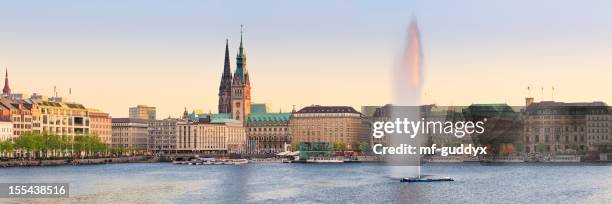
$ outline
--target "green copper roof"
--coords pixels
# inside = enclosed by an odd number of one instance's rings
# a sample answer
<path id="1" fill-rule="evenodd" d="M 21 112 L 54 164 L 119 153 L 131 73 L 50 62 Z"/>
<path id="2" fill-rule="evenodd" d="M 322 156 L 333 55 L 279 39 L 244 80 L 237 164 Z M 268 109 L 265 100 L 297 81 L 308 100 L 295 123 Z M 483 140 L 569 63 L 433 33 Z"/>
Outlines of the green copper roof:
<path id="1" fill-rule="evenodd" d="M 239 123 L 237 124 L 242 123 L 239 120 L 223 118 L 213 118 L 210 123 L 213 124 L 217 124 L 234 123 Z"/>
<path id="2" fill-rule="evenodd" d="M 205 118 L 210 117 L 213 122 L 216 119 L 232 119 L 230 113 L 226 113 L 208 114 L 199 114 L 191 113 L 193 114 L 189 114 L 188 117 L 189 120 L 194 120 L 198 118 Z"/>
<path id="3" fill-rule="evenodd" d="M 473 104 L 469 106 L 464 110 L 466 110 L 476 112 L 488 111 L 499 112 L 514 112 L 514 111 L 509 105 L 505 104 Z"/>
<path id="4" fill-rule="evenodd" d="M 291 113 L 267 113 L 263 114 L 250 114 L 248 117 L 248 124 L 250 125 L 263 126 L 268 125 L 272 126 L 277 125 L 287 125 L 291 116 Z"/>
<path id="5" fill-rule="evenodd" d="M 267 104 L 263 103 L 251 103 L 251 114 L 266 114 L 267 112 Z"/>

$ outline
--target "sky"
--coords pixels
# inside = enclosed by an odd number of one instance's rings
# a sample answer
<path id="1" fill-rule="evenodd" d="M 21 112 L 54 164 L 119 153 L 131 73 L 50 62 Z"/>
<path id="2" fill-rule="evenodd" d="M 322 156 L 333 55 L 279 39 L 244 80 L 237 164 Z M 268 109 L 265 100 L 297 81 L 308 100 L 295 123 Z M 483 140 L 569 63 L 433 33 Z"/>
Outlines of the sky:
<path id="1" fill-rule="evenodd" d="M 0 1 L 0 66 L 8 66 L 12 92 L 52 95 L 55 85 L 60 96 L 108 112 L 114 117 L 128 116 L 128 107 L 143 104 L 157 107 L 158 117 L 179 116 L 185 108 L 216 112 L 218 100 L 217 96 L 223 65 L 225 39 L 229 38 L 232 69 L 235 69 L 235 57 L 239 42 L 241 24 L 245 25 L 244 40 L 254 102 L 269 103 L 273 111 L 285 111 L 313 104 L 328 105 L 348 105 L 358 108 L 363 105 L 379 105 L 391 102 L 391 79 L 393 67 L 397 65 L 406 39 L 408 25 L 414 17 L 419 25 L 424 57 L 423 103 L 434 103 L 442 105 L 468 105 L 474 103 L 506 103 L 521 106 L 528 94 L 539 100 L 612 102 L 612 14 L 610 1 L 452 1 L 279 1 L 108 1 Z"/>

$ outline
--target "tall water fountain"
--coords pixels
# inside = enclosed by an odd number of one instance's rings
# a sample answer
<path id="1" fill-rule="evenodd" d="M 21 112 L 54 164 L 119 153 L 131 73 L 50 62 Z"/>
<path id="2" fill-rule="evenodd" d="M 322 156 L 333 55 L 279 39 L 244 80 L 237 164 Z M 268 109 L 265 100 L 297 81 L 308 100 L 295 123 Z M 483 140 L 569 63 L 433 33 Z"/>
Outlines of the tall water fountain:
<path id="1" fill-rule="evenodd" d="M 423 81 L 423 58 L 419 30 L 416 22 L 413 18 L 408 29 L 408 34 L 404 50 L 398 64 L 393 72 L 393 107 L 390 114 L 390 119 L 401 118 L 407 118 L 411 121 L 417 121 L 421 120 L 420 110 L 421 100 L 421 89 Z M 420 178 L 419 155 L 396 155 L 388 158 L 389 168 L 389 176 L 393 178 L 402 178 L 407 177 L 416 178 Z M 425 142 L 425 137 L 421 135 L 411 138 L 407 135 L 396 135 L 390 137 L 388 146 L 396 147 L 402 144 L 406 144 L 414 146 L 420 146 Z"/>

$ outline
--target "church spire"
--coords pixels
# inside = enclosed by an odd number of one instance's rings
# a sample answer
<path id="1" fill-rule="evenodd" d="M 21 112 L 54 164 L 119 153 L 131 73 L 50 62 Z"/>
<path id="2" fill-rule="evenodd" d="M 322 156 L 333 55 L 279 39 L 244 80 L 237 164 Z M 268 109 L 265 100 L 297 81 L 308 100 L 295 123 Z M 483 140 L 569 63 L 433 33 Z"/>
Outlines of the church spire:
<path id="1" fill-rule="evenodd" d="M 246 57 L 244 56 L 243 47 L 243 25 L 241 25 L 240 41 L 239 52 L 238 56 L 239 55 L 241 57 Z"/>
<path id="2" fill-rule="evenodd" d="M 9 86 L 8 72 L 8 68 L 6 66 L 5 71 L 5 82 L 3 90 L 3 95 L 8 96 L 10 96 L 11 92 L 11 90 Z"/>
<path id="3" fill-rule="evenodd" d="M 224 62 L 224 69 L 223 76 L 227 76 L 231 77 L 230 59 L 229 55 L 228 40 L 226 37 L 225 57 Z"/>
<path id="4" fill-rule="evenodd" d="M 230 60 L 229 53 L 228 43 L 228 39 L 226 39 L 225 54 L 224 63 L 224 67 L 220 83 L 219 92 L 218 97 L 219 95 L 218 112 L 221 113 L 227 113 L 231 112 L 231 95 L 232 77 Z"/>
<path id="5" fill-rule="evenodd" d="M 237 55 L 236 60 L 237 65 L 234 77 L 234 81 L 236 78 L 240 79 L 240 84 L 244 84 L 247 78 L 248 72 L 246 68 L 246 56 L 244 52 L 243 39 L 243 25 L 241 25 L 241 33 L 239 50 Z"/>

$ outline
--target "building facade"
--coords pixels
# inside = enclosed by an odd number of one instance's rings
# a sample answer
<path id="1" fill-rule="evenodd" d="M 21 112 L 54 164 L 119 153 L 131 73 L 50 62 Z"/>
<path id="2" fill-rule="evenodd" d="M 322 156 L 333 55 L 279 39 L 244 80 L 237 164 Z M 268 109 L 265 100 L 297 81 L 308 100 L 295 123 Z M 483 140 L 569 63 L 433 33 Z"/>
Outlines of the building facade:
<path id="1" fill-rule="evenodd" d="M 3 118 L 1 119 L 0 120 L 0 142 L 7 140 L 12 140 L 16 138 L 13 134 L 13 125 L 9 118 Z"/>
<path id="2" fill-rule="evenodd" d="M 240 121 L 229 119 L 217 119 L 204 118 L 193 121 L 180 121 L 177 125 L 176 151 L 184 153 L 224 154 L 229 153 L 244 153 L 246 149 L 246 132 L 244 127 Z"/>
<path id="3" fill-rule="evenodd" d="M 73 136 L 88 134 L 90 133 L 90 121 L 89 112 L 83 105 L 76 103 L 34 99 L 36 100 L 31 100 L 32 126 L 32 131 L 35 133 L 45 133 L 58 135 Z"/>
<path id="4" fill-rule="evenodd" d="M 17 137 L 23 134 L 32 132 L 32 121 L 31 104 L 24 102 L 26 101 L 4 98 L 0 98 L 0 111 L 2 111 L 2 118 L 7 118 L 12 122 L 13 130 L 13 137 Z"/>
<path id="5" fill-rule="evenodd" d="M 89 109 L 90 123 L 90 134 L 91 134 L 99 138 L 104 143 L 108 145 L 112 145 L 112 119 L 109 114 L 95 109 Z"/>
<path id="6" fill-rule="evenodd" d="M 284 151 L 285 145 L 290 144 L 289 131 L 289 122 L 291 117 L 291 113 L 263 113 L 257 114 L 253 113 L 248 116 L 248 118 L 246 131 L 248 148 L 249 153 L 276 153 Z"/>
<path id="7" fill-rule="evenodd" d="M 322 106 L 315 105 L 306 107 L 292 114 L 289 126 L 291 143 L 317 142 L 334 143 L 344 143 L 348 149 L 353 149 L 357 148 L 360 141 L 361 118 L 361 114 L 351 107 L 345 106 Z"/>
<path id="8" fill-rule="evenodd" d="M 608 106 L 602 102 L 578 103 L 568 103 L 548 101 L 534 102 L 526 107 L 524 122 L 525 123 L 524 134 L 525 151 L 529 153 L 569 153 L 582 152 L 592 150 L 596 150 L 598 145 L 604 144 L 610 141 L 610 136 Z"/>
<path id="9" fill-rule="evenodd" d="M 148 120 L 141 119 L 127 118 L 112 118 L 112 147 L 117 148 L 127 148 L 146 149 L 148 145 Z"/>
<path id="10" fill-rule="evenodd" d="M 152 152 L 159 153 L 169 153 L 176 149 L 176 145 L 177 143 L 176 138 L 177 134 L 176 130 L 179 119 L 173 118 L 168 118 L 166 119 L 149 121 L 148 132 L 148 150 Z"/>
<path id="11" fill-rule="evenodd" d="M 129 110 L 129 118 L 136 119 L 151 120 L 155 120 L 156 118 L 156 108 L 154 107 L 143 105 L 138 105 L 135 107 L 130 107 Z"/>

